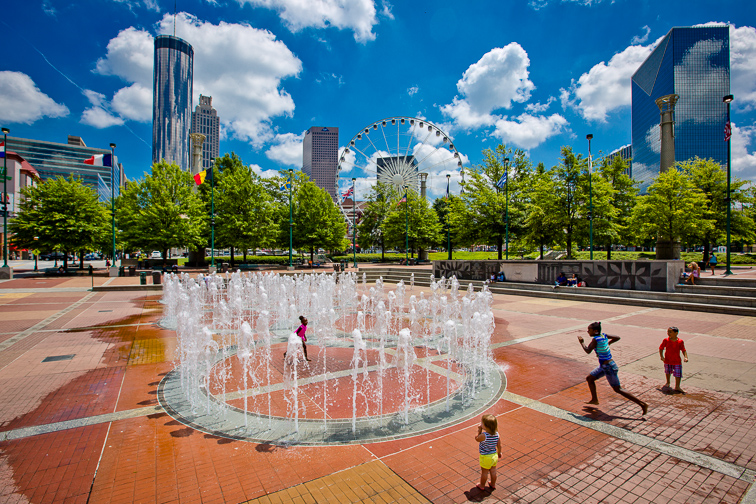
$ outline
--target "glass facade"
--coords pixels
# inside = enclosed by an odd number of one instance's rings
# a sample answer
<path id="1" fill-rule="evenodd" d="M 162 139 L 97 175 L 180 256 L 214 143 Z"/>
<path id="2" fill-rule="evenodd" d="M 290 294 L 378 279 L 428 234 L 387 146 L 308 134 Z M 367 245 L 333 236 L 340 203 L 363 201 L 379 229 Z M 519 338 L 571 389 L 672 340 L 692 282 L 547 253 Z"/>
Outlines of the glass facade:
<path id="1" fill-rule="evenodd" d="M 179 38 L 167 35 L 159 35 L 154 41 L 153 124 L 153 163 L 164 159 L 169 162 L 177 164 L 186 171 L 190 171 L 190 141 L 189 137 L 192 115 L 193 69 L 193 49 L 190 44 Z"/>
<path id="2" fill-rule="evenodd" d="M 120 194 L 120 187 L 124 181 L 122 174 L 123 168 L 116 158 L 111 173 L 111 167 L 86 165 L 83 161 L 95 155 L 111 154 L 111 150 L 75 145 L 19 138 L 8 137 L 8 150 L 17 153 L 36 169 L 43 181 L 59 177 L 79 176 L 83 183 L 98 192 L 101 201 L 109 201 L 111 196 L 111 180 L 115 179 L 114 193 L 117 198 Z"/>
<path id="3" fill-rule="evenodd" d="M 336 202 L 337 194 L 338 148 L 338 127 L 311 127 L 306 133 L 303 142 L 303 172 L 315 182 L 317 186 L 327 191 Z"/>
<path id="4" fill-rule="evenodd" d="M 660 170 L 660 112 L 654 100 L 662 96 L 676 93 L 679 97 L 675 109 L 675 161 L 685 161 L 695 157 L 710 158 L 726 167 L 727 145 L 724 139 L 724 128 L 726 120 L 726 105 L 721 99 L 730 93 L 730 65 L 729 28 L 724 26 L 674 28 L 670 31 L 632 77 L 632 176 L 639 184 L 643 194 Z"/>

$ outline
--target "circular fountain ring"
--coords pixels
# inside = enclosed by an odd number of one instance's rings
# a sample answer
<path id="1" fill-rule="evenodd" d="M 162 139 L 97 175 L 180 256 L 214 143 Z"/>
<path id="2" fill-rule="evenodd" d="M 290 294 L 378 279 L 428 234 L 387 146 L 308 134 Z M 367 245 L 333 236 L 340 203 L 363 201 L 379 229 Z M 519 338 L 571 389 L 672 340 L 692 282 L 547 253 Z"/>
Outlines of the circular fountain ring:
<path id="1" fill-rule="evenodd" d="M 404 424 L 403 411 L 379 416 L 356 418 L 356 432 L 352 432 L 352 418 L 326 420 L 303 418 L 298 419 L 299 432 L 294 432 L 294 419 L 287 417 L 279 417 L 250 412 L 225 404 L 226 411 L 222 414 L 194 412 L 181 387 L 179 366 L 167 374 L 158 385 L 158 399 L 160 404 L 171 417 L 184 425 L 208 434 L 231 439 L 260 443 L 317 446 L 371 443 L 405 438 L 434 432 L 478 416 L 498 401 L 506 388 L 506 377 L 501 368 L 489 374 L 489 385 L 479 389 L 473 398 L 463 396 L 461 388 L 449 395 L 449 412 L 446 397 L 420 409 L 410 409 L 408 423 Z M 203 388 L 199 391 L 205 398 L 217 403 L 219 399 L 214 396 L 207 397 L 207 391 Z"/>

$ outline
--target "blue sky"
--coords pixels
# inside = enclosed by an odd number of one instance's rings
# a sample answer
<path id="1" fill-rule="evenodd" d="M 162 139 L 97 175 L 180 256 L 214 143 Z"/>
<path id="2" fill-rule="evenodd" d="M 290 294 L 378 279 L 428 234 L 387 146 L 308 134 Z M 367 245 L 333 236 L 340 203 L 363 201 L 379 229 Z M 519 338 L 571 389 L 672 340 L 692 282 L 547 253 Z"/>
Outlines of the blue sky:
<path id="1" fill-rule="evenodd" d="M 337 126 L 342 146 L 364 128 L 381 119 L 396 116 L 419 117 L 447 132 L 467 165 L 482 162 L 482 151 L 502 143 L 527 150 L 533 162 L 554 166 L 564 144 L 587 154 L 586 133 L 593 133 L 592 151 L 606 153 L 631 142 L 630 76 L 670 28 L 715 22 L 730 24 L 733 107 L 733 173 L 756 182 L 756 5 L 744 1 L 534 0 L 449 1 L 313 0 L 177 0 L 176 34 L 194 45 L 194 104 L 200 93 L 211 96 L 222 122 L 221 153 L 234 151 L 263 176 L 301 166 L 303 132 L 311 126 Z M 4 3 L 2 19 L 5 47 L 0 73 L 0 122 L 17 136 L 65 143 L 68 134 L 80 135 L 89 146 L 106 148 L 113 141 L 129 178 L 140 178 L 151 164 L 152 37 L 174 31 L 174 0 L 28 0 Z M 452 192 L 459 178 L 450 168 L 431 171 L 430 194 L 438 197 L 445 189 L 447 172 L 452 172 Z M 369 184 L 367 176 L 351 173 L 358 178 L 358 199 Z"/>

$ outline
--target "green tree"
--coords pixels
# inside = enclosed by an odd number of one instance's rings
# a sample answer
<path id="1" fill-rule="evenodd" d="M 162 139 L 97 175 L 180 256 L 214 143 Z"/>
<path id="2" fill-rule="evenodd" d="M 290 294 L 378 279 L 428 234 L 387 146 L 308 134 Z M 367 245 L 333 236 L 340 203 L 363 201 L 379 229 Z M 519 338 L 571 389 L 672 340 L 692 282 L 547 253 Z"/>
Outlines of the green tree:
<path id="1" fill-rule="evenodd" d="M 520 179 L 517 174 L 526 168 L 527 159 L 522 151 L 514 151 L 501 144 L 494 150 L 488 149 L 484 151 L 485 163 L 465 172 L 470 176 L 461 184 L 463 191 L 460 197 L 465 203 L 465 212 L 456 212 L 451 220 L 457 237 L 463 242 L 471 243 L 476 242 L 496 245 L 498 249 L 498 258 L 502 259 L 503 246 L 507 234 L 506 217 L 510 222 L 510 242 L 515 238 L 517 227 L 511 224 L 520 221 L 522 204 L 518 206 Z M 495 185 L 507 172 L 509 180 L 506 187 L 499 188 Z"/>
<path id="2" fill-rule="evenodd" d="M 249 166 L 245 166 L 240 158 L 233 153 L 217 160 L 216 164 L 222 173 L 215 185 L 215 207 L 216 215 L 215 236 L 220 247 L 231 247 L 231 261 L 233 265 L 235 249 L 242 248 L 245 262 L 247 250 L 267 247 L 275 243 L 278 231 L 275 210 L 272 199 L 258 176 L 254 174 Z"/>
<path id="3" fill-rule="evenodd" d="M 555 218 L 559 204 L 554 190 L 555 182 L 545 170 L 544 165 L 541 163 L 530 176 L 527 182 L 528 192 L 528 198 L 525 203 L 525 220 L 524 231 L 521 236 L 521 241 L 526 248 L 538 248 L 542 260 L 545 247 L 551 247 L 556 241 L 561 230 L 558 220 Z"/>
<path id="4" fill-rule="evenodd" d="M 130 248 L 148 250 L 160 250 L 164 258 L 171 247 L 199 247 L 207 243 L 204 232 L 207 227 L 207 217 L 200 197 L 195 190 L 195 183 L 191 174 L 182 170 L 176 165 L 162 161 L 153 165 L 151 174 L 145 174 L 145 178 L 130 184 L 122 194 L 116 206 L 118 222 L 123 242 Z"/>
<path id="5" fill-rule="evenodd" d="M 317 186 L 314 182 L 307 181 L 298 185 L 293 192 L 293 247 L 309 250 L 311 258 L 314 262 L 314 253 L 319 248 L 334 250 L 343 250 L 347 245 L 346 235 L 347 227 L 341 212 L 327 192 Z M 288 229 L 289 225 L 288 208 L 286 208 L 286 219 L 281 219 L 280 229 L 285 228 L 288 244 Z"/>
<path id="6" fill-rule="evenodd" d="M 8 222 L 12 242 L 18 247 L 39 250 L 69 252 L 93 249 L 111 235 L 110 214 L 104 205 L 98 201 L 98 195 L 94 190 L 84 185 L 79 178 L 67 178 L 58 177 L 35 186 L 29 186 L 21 189 L 22 198 L 18 201 L 19 213 Z M 67 255 L 64 259 L 64 267 L 67 267 Z"/>
<path id="7" fill-rule="evenodd" d="M 606 223 L 606 228 L 601 227 L 596 237 L 598 243 L 607 248 L 607 259 L 611 259 L 611 253 L 612 245 L 616 243 L 626 243 L 633 239 L 634 234 L 629 224 L 633 209 L 637 202 L 638 194 L 638 189 L 635 183 L 627 174 L 628 166 L 626 161 L 618 156 L 608 159 L 604 157 L 599 168 L 598 178 L 609 183 L 611 187 L 609 205 L 614 211 L 610 214 L 599 214 Z"/>
<path id="8" fill-rule="evenodd" d="M 704 248 L 703 261 L 707 263 L 712 245 L 721 244 L 726 241 L 727 211 L 727 182 L 726 173 L 718 163 L 711 159 L 702 159 L 697 157 L 688 161 L 676 164 L 705 195 L 704 216 L 713 222 L 712 226 L 697 230 L 692 238 L 695 244 L 702 244 Z M 747 181 L 732 176 L 730 185 L 732 205 L 731 210 L 731 241 L 749 241 L 756 238 L 755 230 L 756 225 L 747 212 L 738 211 L 742 204 L 750 204 L 751 200 L 746 189 L 748 185 Z"/>
<path id="9" fill-rule="evenodd" d="M 702 232 L 707 232 L 714 225 L 714 221 L 706 217 L 705 208 L 706 196 L 693 182 L 685 172 L 675 169 L 670 169 L 656 177 L 649 187 L 645 196 L 640 197 L 631 217 L 631 223 L 641 241 L 648 237 L 654 237 L 659 241 L 685 241 L 690 237 Z"/>
<path id="10" fill-rule="evenodd" d="M 438 220 L 442 227 L 442 236 L 439 244 L 445 249 L 453 248 L 453 243 L 457 243 L 456 236 L 452 231 L 453 227 L 451 218 L 456 206 L 456 202 L 461 202 L 458 196 L 450 194 L 448 198 L 438 198 L 433 202 L 432 207 L 436 213 Z M 448 234 L 448 241 L 447 238 L 447 232 Z"/>
<path id="11" fill-rule="evenodd" d="M 384 184 L 379 182 L 372 187 L 368 197 L 365 202 L 362 217 L 357 225 L 358 235 L 358 240 L 360 247 L 364 248 L 377 246 L 381 247 L 382 260 L 385 260 L 385 242 L 381 228 L 384 220 L 389 211 L 390 207 L 389 198 L 390 192 Z"/>
<path id="12" fill-rule="evenodd" d="M 383 236 L 387 244 L 391 246 L 404 248 L 409 241 L 409 247 L 413 254 L 416 248 L 426 248 L 440 240 L 441 234 L 441 227 L 435 212 L 429 205 L 427 200 L 422 198 L 414 191 L 410 189 L 402 199 L 397 198 L 397 193 L 391 198 L 390 209 L 381 226 Z"/>
<path id="13" fill-rule="evenodd" d="M 587 229 L 587 214 L 588 208 L 587 179 L 583 174 L 587 167 L 587 161 L 579 155 L 575 155 L 570 147 L 562 147 L 561 151 L 562 157 L 560 164 L 554 167 L 550 172 L 554 185 L 554 193 L 558 202 L 554 216 L 562 232 L 557 240 L 566 247 L 568 259 L 572 258 L 573 243 L 578 233 L 582 230 Z"/>

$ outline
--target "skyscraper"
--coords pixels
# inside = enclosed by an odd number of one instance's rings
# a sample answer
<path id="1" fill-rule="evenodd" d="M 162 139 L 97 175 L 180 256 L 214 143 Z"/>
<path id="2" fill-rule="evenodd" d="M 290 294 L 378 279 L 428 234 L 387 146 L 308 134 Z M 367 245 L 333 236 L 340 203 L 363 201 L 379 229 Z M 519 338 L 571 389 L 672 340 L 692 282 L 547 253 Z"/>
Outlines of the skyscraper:
<path id="1" fill-rule="evenodd" d="M 312 127 L 306 132 L 303 144 L 303 172 L 315 181 L 316 185 L 325 190 L 336 200 L 337 194 L 336 180 L 338 165 L 338 127 Z"/>
<path id="2" fill-rule="evenodd" d="M 202 170 L 209 169 L 212 165 L 212 161 L 219 156 L 219 118 L 216 111 L 212 106 L 212 97 L 200 95 L 200 104 L 196 106 L 192 116 L 192 120 L 191 133 L 200 133 L 205 135 L 202 152 Z"/>
<path id="3" fill-rule="evenodd" d="M 660 110 L 654 100 L 666 95 L 677 94 L 679 98 L 675 106 L 674 121 L 675 161 L 685 161 L 694 157 L 710 158 L 724 166 L 727 158 L 727 147 L 723 134 L 726 117 L 726 105 L 721 99 L 730 93 L 730 63 L 729 30 L 728 26 L 673 27 L 632 77 L 632 174 L 634 179 L 640 182 L 641 193 L 645 191 L 660 170 Z"/>
<path id="4" fill-rule="evenodd" d="M 183 170 L 190 170 L 190 147 L 189 136 L 191 124 L 193 81 L 193 47 L 185 41 L 174 36 L 160 35 L 154 39 L 153 120 L 153 163 L 163 159 L 179 165 Z"/>

